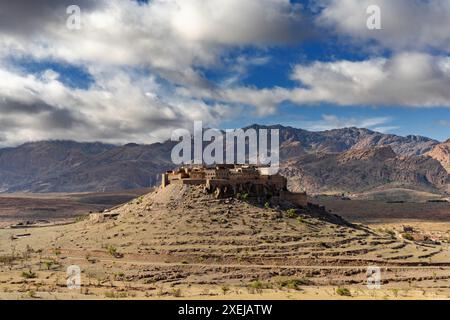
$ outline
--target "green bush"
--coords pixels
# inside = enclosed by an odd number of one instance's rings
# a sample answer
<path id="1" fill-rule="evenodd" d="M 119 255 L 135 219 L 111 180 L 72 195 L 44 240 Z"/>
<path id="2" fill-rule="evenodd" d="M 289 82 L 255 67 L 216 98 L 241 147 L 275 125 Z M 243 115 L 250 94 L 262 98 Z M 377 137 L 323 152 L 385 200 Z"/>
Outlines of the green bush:
<path id="1" fill-rule="evenodd" d="M 298 290 L 300 286 L 311 285 L 311 281 L 309 279 L 305 278 L 301 278 L 299 279 L 289 279 L 280 281 L 279 284 L 281 287 L 285 287 L 291 289 Z"/>
<path id="2" fill-rule="evenodd" d="M 306 220 L 304 218 L 300 217 L 298 217 L 297 220 L 298 223 L 302 224 L 306 223 Z"/>
<path id="3" fill-rule="evenodd" d="M 262 289 L 264 288 L 264 284 L 260 281 L 258 280 L 254 280 L 256 281 L 253 281 L 250 285 L 251 288 L 258 289 Z"/>
<path id="4" fill-rule="evenodd" d="M 123 254 L 119 253 L 116 247 L 115 247 L 111 245 L 110 244 L 107 248 L 108 253 L 112 256 L 116 258 L 122 258 L 123 256 Z"/>
<path id="5" fill-rule="evenodd" d="M 231 289 L 227 286 L 222 286 L 221 291 L 222 289 L 223 295 L 226 295 L 230 290 Z"/>
<path id="6" fill-rule="evenodd" d="M 55 265 L 55 261 L 49 260 L 48 261 L 44 261 L 43 263 L 47 269 L 48 270 L 49 270 Z"/>
<path id="7" fill-rule="evenodd" d="M 336 293 L 341 296 L 351 296 L 351 292 L 346 288 L 340 287 L 336 289 Z"/>
<path id="8" fill-rule="evenodd" d="M 33 279 L 37 278 L 37 274 L 36 273 L 31 271 L 30 269 L 27 273 L 27 271 L 22 272 L 21 277 L 25 278 L 26 279 Z"/>
<path id="9" fill-rule="evenodd" d="M 297 216 L 297 210 L 295 209 L 288 209 L 286 212 L 286 216 L 289 218 L 296 218 Z"/>
<path id="10" fill-rule="evenodd" d="M 414 236 L 413 238 L 412 234 L 408 233 L 403 233 L 402 236 L 404 239 L 412 241 L 414 240 Z"/>

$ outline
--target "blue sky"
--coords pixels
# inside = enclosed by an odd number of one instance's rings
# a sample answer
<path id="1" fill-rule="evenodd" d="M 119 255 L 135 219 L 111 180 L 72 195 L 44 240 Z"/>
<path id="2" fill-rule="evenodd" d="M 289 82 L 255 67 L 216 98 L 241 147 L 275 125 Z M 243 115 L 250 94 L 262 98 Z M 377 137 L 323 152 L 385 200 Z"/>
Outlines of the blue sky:
<path id="1" fill-rule="evenodd" d="M 67 8 L 73 1 L 42 1 L 39 5 L 20 0 L 11 6 L 0 4 L 6 23 L 0 26 L 0 76 L 4 84 L 0 87 L 0 145 L 13 145 L 32 140 L 49 139 L 68 139 L 117 143 L 137 142 L 150 143 L 167 139 L 175 128 L 191 127 L 193 121 L 202 120 L 208 127 L 233 128 L 254 124 L 280 124 L 312 130 L 323 130 L 353 126 L 402 135 L 422 135 L 441 140 L 450 139 L 450 22 L 446 18 L 450 12 L 450 4 L 446 0 L 417 1 L 412 5 L 406 0 L 341 1 L 333 0 L 291 1 L 287 0 L 209 1 L 191 0 L 141 1 L 125 0 L 74 1 L 80 8 L 79 29 L 67 28 Z M 367 7 L 373 4 L 380 6 L 382 30 L 367 29 Z"/>

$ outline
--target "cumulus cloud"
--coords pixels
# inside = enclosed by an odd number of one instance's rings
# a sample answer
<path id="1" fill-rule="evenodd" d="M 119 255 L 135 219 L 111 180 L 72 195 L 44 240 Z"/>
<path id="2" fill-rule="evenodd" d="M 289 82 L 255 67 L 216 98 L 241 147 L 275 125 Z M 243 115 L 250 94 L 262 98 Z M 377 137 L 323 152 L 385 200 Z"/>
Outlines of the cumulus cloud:
<path id="1" fill-rule="evenodd" d="M 309 65 L 299 65 L 295 67 L 292 77 L 307 88 L 296 88 L 291 93 L 291 100 L 300 103 L 329 102 L 341 105 L 375 105 L 425 107 L 450 106 L 450 58 L 445 56 L 435 56 L 419 53 L 402 53 L 389 59 L 383 58 L 378 58 L 362 61 L 317 62 Z"/>
<path id="2" fill-rule="evenodd" d="M 320 7 L 316 23 L 361 42 L 375 40 L 383 46 L 397 50 L 392 57 L 372 58 L 362 61 L 341 60 L 294 65 L 291 78 L 299 84 L 294 88 L 275 87 L 261 88 L 240 85 L 249 69 L 267 64 L 272 60 L 264 48 L 300 42 L 313 34 L 309 19 L 301 13 L 301 6 L 288 0 L 154 0 L 147 3 L 129 0 L 81 0 L 75 1 L 57 0 L 33 1 L 17 0 L 0 3 L 0 141 L 4 144 L 14 144 L 29 140 L 56 138 L 83 140 L 101 140 L 120 143 L 131 141 L 146 143 L 167 139 L 174 127 L 190 127 L 193 120 L 203 120 L 206 125 L 217 126 L 221 121 L 236 117 L 250 106 L 256 116 L 265 116 L 276 112 L 281 103 L 289 101 L 299 105 L 326 102 L 339 105 L 387 105 L 421 107 L 450 106 L 450 59 L 441 52 L 449 49 L 449 19 L 441 20 L 449 11 L 448 0 L 416 0 L 412 6 L 408 0 L 374 0 L 369 3 L 382 6 L 383 31 L 366 30 L 366 0 L 318 0 L 314 2 Z M 35 63 L 48 62 L 85 69 L 93 81 L 86 87 L 79 88 L 66 85 L 62 76 L 52 69 L 37 73 L 17 68 L 11 60 Z M 370 119 L 381 123 L 364 122 L 360 119 L 342 119 L 325 116 L 318 125 L 359 125 L 369 127 L 388 127 L 379 119 Z M 76 4 L 81 7 L 82 30 L 70 30 L 66 27 L 67 5 Z M 226 69 L 228 77 L 219 80 L 208 78 L 204 70 Z M 250 47 L 260 49 L 257 54 L 242 52 L 236 56 L 227 54 L 230 50 Z M 434 56 L 420 50 L 427 47 L 441 50 Z"/>
<path id="3" fill-rule="evenodd" d="M 263 45 L 278 43 L 289 43 L 305 37 L 310 31 L 300 13 L 300 6 L 291 4 L 289 0 L 249 0 L 245 1 L 237 0 L 211 0 L 206 2 L 202 0 L 184 0 L 175 2 L 177 7 L 172 18 L 172 22 L 177 32 L 186 39 L 205 42 L 232 45 L 258 44 Z"/>
<path id="4" fill-rule="evenodd" d="M 8 34 L 25 38 L 30 39 L 37 35 L 41 35 L 45 32 L 50 33 L 53 31 L 48 27 L 58 25 L 65 26 L 66 20 L 66 8 L 74 4 L 74 0 L 56 0 L 34 1 L 18 0 L 16 1 L 0 1 L 0 30 L 3 35 Z M 105 0 L 77 0 L 76 4 L 82 7 L 86 12 L 101 8 L 101 6 L 105 4 Z"/>
<path id="5" fill-rule="evenodd" d="M 450 52 L 450 2 L 445 0 L 328 0 L 317 0 L 316 2 L 323 8 L 317 19 L 317 24 L 321 27 L 327 27 L 340 35 L 351 36 L 354 40 L 366 42 L 373 40 L 384 47 L 397 51 L 402 50 L 421 50 L 430 48 L 444 52 Z M 366 23 L 368 18 L 367 9 L 371 5 L 378 5 L 381 10 L 382 30 L 369 30 Z"/>
<path id="6" fill-rule="evenodd" d="M 267 115 L 275 112 L 282 102 L 289 101 L 299 105 L 323 103 L 345 106 L 396 106 L 421 108 L 432 107 L 450 107 L 450 57 L 444 56 L 433 56 L 428 54 L 413 52 L 404 52 L 389 58 L 376 58 L 360 61 L 343 60 L 328 62 L 316 62 L 294 66 L 291 76 L 292 80 L 297 82 L 298 86 L 292 89 L 278 87 L 262 89 L 251 87 L 243 87 L 237 86 L 214 91 L 208 90 L 189 91 L 186 95 L 191 96 L 203 97 L 256 107 L 256 115 Z"/>
<path id="7" fill-rule="evenodd" d="M 119 69 L 95 74 L 95 84 L 87 90 L 67 87 L 59 81 L 57 74 L 47 71 L 39 76 L 29 75 L 0 66 L 0 79 L 8 79 L 0 88 L 0 112 L 3 121 L 9 123 L 0 130 L 4 144 L 16 144 L 26 141 L 52 139 L 70 139 L 88 141 L 100 140 L 115 143 L 125 143 L 131 141 L 142 143 L 150 143 L 166 139 L 174 128 L 190 126 L 194 120 L 203 120 L 207 124 L 216 125 L 218 119 L 231 117 L 228 105 L 219 104 L 207 105 L 204 102 L 192 99 L 178 99 L 172 95 L 170 101 L 147 92 L 160 92 L 154 77 L 133 77 Z"/>
<path id="8" fill-rule="evenodd" d="M 247 46 L 262 47 L 296 42 L 308 36 L 310 30 L 304 26 L 308 22 L 300 14 L 300 5 L 291 4 L 289 0 L 213 0 L 206 2 L 198 0 L 156 0 L 146 3 L 128 0 L 81 0 L 75 1 L 57 0 L 33 1 L 18 0 L 11 2 L 0 2 L 0 112 L 2 122 L 9 123 L 0 129 L 0 139 L 9 144 L 30 140 L 57 138 L 119 142 L 133 141 L 147 143 L 168 138 L 173 128 L 190 126 L 193 120 L 203 120 L 206 125 L 215 125 L 238 114 L 241 106 L 225 100 L 204 102 L 206 94 L 196 95 L 179 94 L 178 89 L 186 92 L 203 91 L 213 98 L 222 86 L 211 83 L 199 69 L 220 67 L 223 52 L 231 48 Z M 67 87 L 55 71 L 47 70 L 38 74 L 27 73 L 26 69 L 15 68 L 10 59 L 35 63 L 50 61 L 86 69 L 93 82 L 85 89 Z M 268 57 L 238 56 L 231 71 L 241 77 L 249 66 L 267 63 Z M 67 7 L 73 3 L 81 7 L 81 30 L 70 30 L 66 27 Z M 256 99 L 254 103 L 271 103 L 265 99 Z"/>
<path id="9" fill-rule="evenodd" d="M 0 33 L 3 54 L 31 55 L 39 59 L 50 58 L 75 63 L 88 63 L 151 67 L 160 71 L 162 75 L 173 81 L 184 83 L 202 84 L 201 75 L 195 72 L 195 66 L 211 66 L 218 63 L 218 58 L 225 47 L 249 45 L 256 46 L 281 44 L 299 40 L 307 36 L 310 29 L 306 27 L 306 19 L 301 17 L 298 5 L 291 4 L 289 0 L 230 0 L 226 1 L 218 0 L 205 1 L 197 0 L 157 0 L 144 4 L 134 1 L 114 0 L 82 1 L 77 4 L 82 8 L 82 30 L 67 30 L 66 25 L 66 8 L 70 1 L 49 0 L 31 4 L 24 0 L 18 0 L 12 5 L 0 4 L 0 9 L 7 25 Z M 23 41 L 23 35 L 33 35 L 28 41 Z"/>

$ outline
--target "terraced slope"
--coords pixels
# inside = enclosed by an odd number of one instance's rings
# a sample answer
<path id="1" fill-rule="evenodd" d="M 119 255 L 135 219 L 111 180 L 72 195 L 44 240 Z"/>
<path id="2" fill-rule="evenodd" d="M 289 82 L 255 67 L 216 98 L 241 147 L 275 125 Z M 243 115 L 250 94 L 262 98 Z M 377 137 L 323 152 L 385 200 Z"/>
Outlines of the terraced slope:
<path id="1" fill-rule="evenodd" d="M 113 292 L 121 297 L 139 296 L 144 297 L 174 296 L 196 297 L 205 295 L 270 293 L 283 297 L 287 294 L 321 294 L 327 289 L 331 296 L 336 286 L 351 286 L 354 295 L 365 287 L 366 267 L 374 265 L 382 267 L 385 288 L 410 287 L 410 283 L 432 295 L 449 295 L 450 258 L 448 245 L 420 245 L 387 233 L 377 233 L 363 226 L 353 226 L 319 208 L 300 209 L 288 211 L 288 203 L 281 207 L 258 206 L 238 199 L 216 199 L 204 193 L 201 187 L 168 186 L 109 212 L 117 218 L 103 222 L 85 221 L 65 227 L 28 230 L 31 235 L 17 240 L 7 240 L 18 231 L 1 231 L 1 255 L 7 255 L 13 245 L 17 252 L 27 251 L 30 256 L 28 267 L 21 261 L 12 262 L 11 271 L 5 266 L 1 268 L 0 281 L 14 293 L 18 286 L 11 275 L 30 269 L 38 273 L 38 280 L 22 280 L 32 288 L 39 280 L 42 295 L 64 273 L 64 266 L 71 264 L 80 265 L 88 279 L 80 295 L 86 297 L 107 295 Z M 37 256 L 57 261 L 58 269 L 44 271 Z M 68 294 L 63 284 L 54 289 L 61 295 Z"/>

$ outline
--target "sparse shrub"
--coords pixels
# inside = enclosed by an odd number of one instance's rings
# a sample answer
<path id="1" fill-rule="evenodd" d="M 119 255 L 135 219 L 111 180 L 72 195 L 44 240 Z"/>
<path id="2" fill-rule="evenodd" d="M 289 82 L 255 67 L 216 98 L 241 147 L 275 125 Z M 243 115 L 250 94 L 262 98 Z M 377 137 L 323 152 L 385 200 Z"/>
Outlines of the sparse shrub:
<path id="1" fill-rule="evenodd" d="M 46 260 L 48 261 L 44 261 L 43 263 L 47 269 L 48 270 L 49 270 L 55 265 L 55 261 L 51 260 Z"/>
<path id="2" fill-rule="evenodd" d="M 414 241 L 414 238 L 412 234 L 410 233 L 402 233 L 402 238 L 410 241 Z"/>
<path id="3" fill-rule="evenodd" d="M 264 285 L 260 280 L 257 280 L 253 281 L 250 285 L 251 287 L 255 289 L 260 290 L 264 288 Z"/>
<path id="4" fill-rule="evenodd" d="M 222 286 L 221 291 L 222 289 L 223 295 L 226 295 L 230 290 L 231 289 L 227 286 Z"/>
<path id="5" fill-rule="evenodd" d="M 108 291 L 104 293 L 105 297 L 109 299 L 122 299 L 127 297 L 127 294 L 124 292 L 117 293 L 117 292 L 112 291 Z"/>
<path id="6" fill-rule="evenodd" d="M 119 253 L 116 247 L 115 247 L 111 245 L 110 244 L 107 248 L 108 253 L 112 256 L 116 258 L 122 258 L 123 256 L 123 254 Z"/>
<path id="7" fill-rule="evenodd" d="M 85 220 L 87 220 L 88 216 L 89 215 L 81 215 L 83 216 L 79 216 L 75 218 L 75 222 L 81 222 Z M 91 211 L 90 213 L 92 213 Z"/>
<path id="8" fill-rule="evenodd" d="M 398 297 L 399 289 L 394 288 L 393 290 L 392 288 L 392 292 L 394 296 L 394 297 Z"/>
<path id="9" fill-rule="evenodd" d="M 297 216 L 297 210 L 295 209 L 288 209 L 286 212 L 286 216 L 289 218 L 296 218 Z"/>
<path id="10" fill-rule="evenodd" d="M 25 271 L 21 273 L 21 277 L 25 278 L 26 279 L 33 279 L 37 278 L 37 274 L 36 273 L 31 271 L 32 270 L 27 271 L 29 272 Z"/>
<path id="11" fill-rule="evenodd" d="M 113 276 L 113 279 L 116 281 L 124 281 L 125 279 L 125 274 L 122 272 L 117 272 L 119 273 L 115 273 Z M 111 278 L 110 279 L 111 281 Z"/>
<path id="12" fill-rule="evenodd" d="M 301 286 L 310 285 L 311 283 L 310 279 L 304 278 L 296 279 L 298 278 L 294 279 L 288 279 L 280 281 L 279 284 L 281 287 L 285 287 L 289 289 L 299 290 L 300 289 L 299 287 Z"/>
<path id="13" fill-rule="evenodd" d="M 248 201 L 249 197 L 249 194 L 248 193 L 244 193 L 241 195 L 241 199 L 244 201 Z"/>
<path id="14" fill-rule="evenodd" d="M 269 209 L 270 207 L 270 203 L 269 202 L 265 202 L 264 207 L 266 208 L 264 209 Z"/>
<path id="15" fill-rule="evenodd" d="M 351 296 L 351 293 L 349 289 L 343 287 L 339 287 L 336 289 L 336 293 L 341 296 Z"/>
<path id="16" fill-rule="evenodd" d="M 182 295 L 181 289 L 180 288 L 176 288 L 175 290 L 175 287 L 172 291 L 172 295 L 175 297 L 181 297 Z"/>
<path id="17" fill-rule="evenodd" d="M 139 205 L 142 204 L 142 203 L 144 199 L 143 195 L 142 197 L 141 195 L 138 199 L 137 197 L 137 202 L 135 202 Z"/>
<path id="18" fill-rule="evenodd" d="M 306 223 L 306 220 L 302 217 L 298 217 L 297 220 L 298 223 L 302 224 Z"/>

